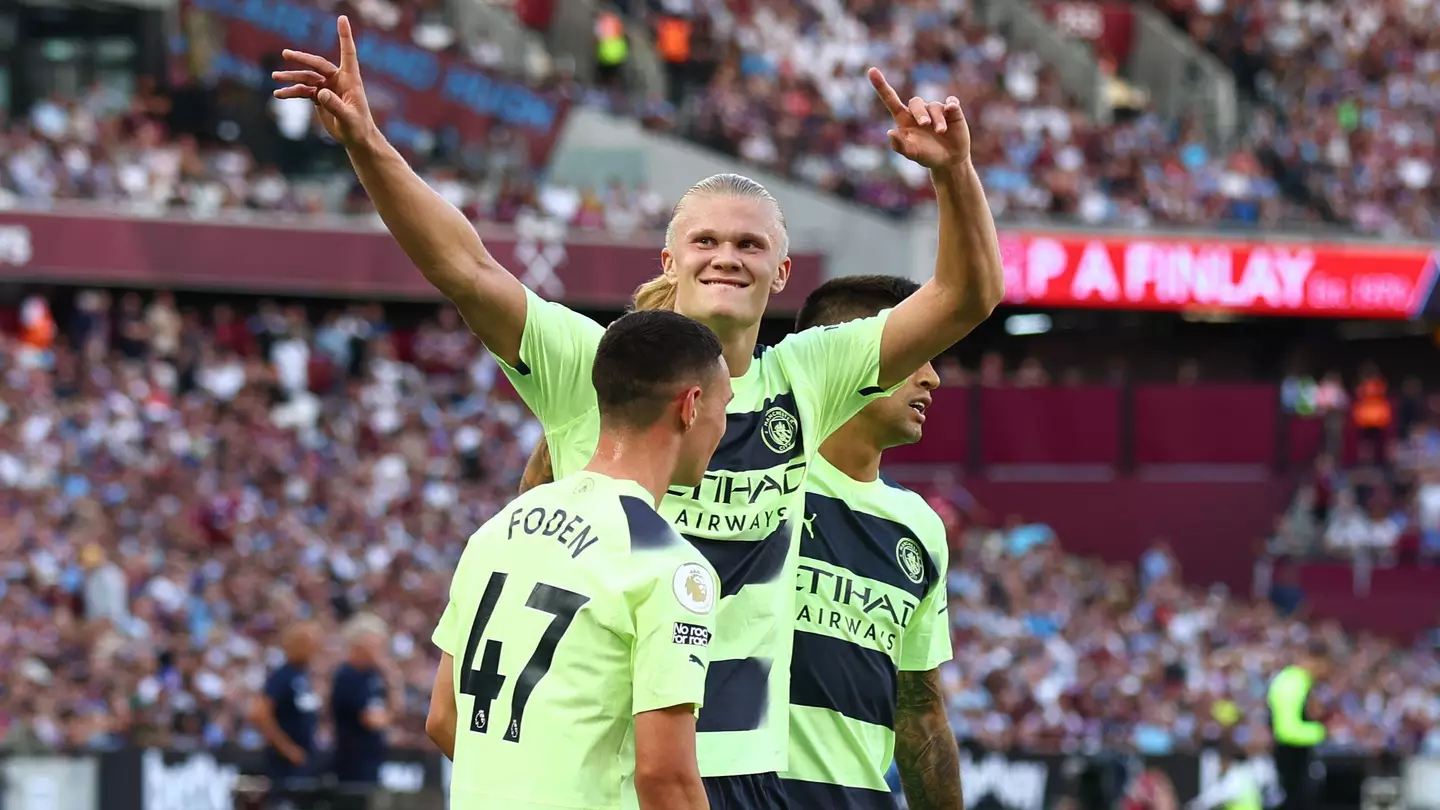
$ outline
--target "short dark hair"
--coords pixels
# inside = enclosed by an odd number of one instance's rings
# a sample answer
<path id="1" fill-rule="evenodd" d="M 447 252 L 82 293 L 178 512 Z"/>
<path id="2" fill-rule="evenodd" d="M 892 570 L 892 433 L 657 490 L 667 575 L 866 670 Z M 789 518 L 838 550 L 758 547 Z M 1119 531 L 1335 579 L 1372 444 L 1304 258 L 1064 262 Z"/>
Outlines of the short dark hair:
<path id="1" fill-rule="evenodd" d="M 905 277 L 879 274 L 838 277 L 816 287 L 807 297 L 797 317 L 796 324 L 797 331 L 816 326 L 833 325 L 878 314 L 882 310 L 896 306 L 919 289 L 920 285 Z"/>
<path id="2" fill-rule="evenodd" d="M 667 310 L 646 310 L 627 313 L 610 324 L 598 345 L 592 371 L 592 378 L 602 422 L 636 428 L 649 426 L 658 419 L 677 388 L 703 381 L 722 357 L 722 345 L 712 329 L 689 318 Z"/>

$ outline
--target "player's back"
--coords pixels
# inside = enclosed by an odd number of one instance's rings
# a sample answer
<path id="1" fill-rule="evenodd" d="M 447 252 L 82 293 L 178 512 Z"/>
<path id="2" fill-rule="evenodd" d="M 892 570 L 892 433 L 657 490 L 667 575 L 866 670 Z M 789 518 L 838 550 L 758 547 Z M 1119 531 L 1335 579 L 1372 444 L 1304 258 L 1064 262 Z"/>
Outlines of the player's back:
<path id="1" fill-rule="evenodd" d="M 452 582 L 449 604 L 433 641 L 453 657 L 458 718 L 451 797 L 454 810 L 566 808 L 570 810 L 597 810 L 633 806 L 634 713 L 701 701 L 716 581 L 702 557 L 654 512 L 651 495 L 636 483 L 583 472 L 530 491 L 506 507 L 471 537 Z"/>

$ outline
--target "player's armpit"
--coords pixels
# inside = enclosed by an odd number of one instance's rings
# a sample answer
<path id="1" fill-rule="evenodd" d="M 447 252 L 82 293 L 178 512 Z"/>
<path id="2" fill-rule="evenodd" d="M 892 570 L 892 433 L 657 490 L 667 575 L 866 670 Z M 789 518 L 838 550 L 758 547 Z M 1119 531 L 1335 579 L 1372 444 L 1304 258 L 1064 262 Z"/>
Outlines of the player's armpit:
<path id="1" fill-rule="evenodd" d="M 636 754 L 635 785 L 641 810 L 708 810 L 708 801 L 699 773 L 695 748 L 696 721 L 694 704 L 684 704 L 640 713 L 635 716 L 635 748 Z"/>
<path id="2" fill-rule="evenodd" d="M 536 446 L 527 463 L 520 482 L 519 494 L 523 494 L 531 489 L 554 481 L 553 465 L 547 441 L 543 436 Z"/>
<path id="3" fill-rule="evenodd" d="M 445 755 L 453 761 L 458 716 L 453 677 L 454 660 L 449 653 L 442 653 L 433 684 L 429 708 L 425 723 L 425 728 L 427 735 Z"/>
<path id="4" fill-rule="evenodd" d="M 904 792 L 912 810 L 964 810 L 960 773 L 958 746 L 948 722 L 938 669 L 925 671 L 900 671 L 898 675 L 897 702 L 895 718 L 895 758 Z"/>

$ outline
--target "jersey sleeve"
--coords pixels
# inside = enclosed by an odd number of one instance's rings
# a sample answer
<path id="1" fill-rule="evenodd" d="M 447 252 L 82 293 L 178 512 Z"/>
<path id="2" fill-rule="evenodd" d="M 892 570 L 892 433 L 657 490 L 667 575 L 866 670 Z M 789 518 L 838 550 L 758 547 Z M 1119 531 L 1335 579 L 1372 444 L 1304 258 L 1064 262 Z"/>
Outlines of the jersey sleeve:
<path id="1" fill-rule="evenodd" d="M 443 652 L 455 657 L 457 645 L 458 622 L 456 605 L 453 600 L 448 602 L 436 627 L 431 636 L 431 642 Z"/>
<path id="2" fill-rule="evenodd" d="M 898 385 L 888 390 L 878 387 L 881 341 L 885 324 L 892 310 L 887 309 L 875 316 L 832 326 L 813 327 L 788 337 L 774 348 L 792 382 L 796 398 L 807 419 L 813 420 L 819 431 L 815 446 L 846 422 L 875 397 L 892 393 Z"/>
<path id="3" fill-rule="evenodd" d="M 590 376 L 597 347 L 604 330 L 598 323 L 557 303 L 546 301 L 527 288 L 526 293 L 527 309 L 518 367 L 512 367 L 496 356 L 497 363 L 525 402 L 547 431 L 565 425 L 594 407 L 595 398 Z"/>
<path id="4" fill-rule="evenodd" d="M 702 706 L 719 580 L 707 564 L 666 554 L 668 561 L 654 560 L 635 589 L 631 609 L 635 629 L 632 656 L 633 678 L 633 712 L 638 713 L 688 704 Z"/>
<path id="5" fill-rule="evenodd" d="M 924 506 L 918 529 L 922 546 L 933 561 L 937 576 L 917 608 L 915 618 L 906 628 L 899 669 L 907 671 L 928 671 L 953 658 L 951 631 L 948 610 L 948 546 L 943 521 L 931 508 Z"/>

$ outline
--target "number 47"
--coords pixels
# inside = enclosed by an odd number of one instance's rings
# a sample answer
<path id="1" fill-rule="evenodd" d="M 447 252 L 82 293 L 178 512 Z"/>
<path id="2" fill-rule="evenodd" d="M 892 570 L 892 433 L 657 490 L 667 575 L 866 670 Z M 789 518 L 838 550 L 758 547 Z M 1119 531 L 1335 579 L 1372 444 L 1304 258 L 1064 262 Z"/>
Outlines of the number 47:
<path id="1" fill-rule="evenodd" d="M 526 607 L 550 614 L 553 618 L 543 633 L 535 650 L 519 675 L 512 694 L 510 721 L 502 740 L 519 743 L 524 710 L 535 688 L 551 668 L 556 647 L 567 631 L 577 612 L 589 601 L 588 597 L 543 583 L 536 583 L 526 602 Z M 475 709 L 470 728 L 472 732 L 487 734 L 492 706 L 507 678 L 498 671 L 503 642 L 493 638 L 487 640 L 479 671 L 472 668 L 475 654 L 506 584 L 508 574 L 494 571 L 489 579 L 478 608 L 467 642 L 461 665 L 460 692 L 474 697 Z"/>

